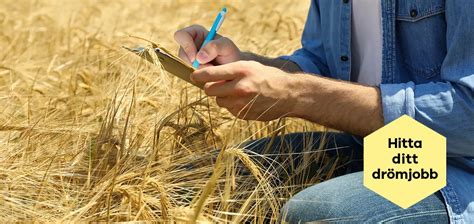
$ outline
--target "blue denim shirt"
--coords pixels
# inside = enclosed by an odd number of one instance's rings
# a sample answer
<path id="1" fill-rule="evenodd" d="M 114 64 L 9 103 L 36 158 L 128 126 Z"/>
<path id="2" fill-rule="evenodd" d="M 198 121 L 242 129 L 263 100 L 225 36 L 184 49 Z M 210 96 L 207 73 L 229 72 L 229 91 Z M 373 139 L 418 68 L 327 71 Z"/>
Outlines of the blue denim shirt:
<path id="1" fill-rule="evenodd" d="M 382 0 L 383 47 L 381 96 L 385 123 L 388 123 L 405 114 L 410 116 L 441 134 L 447 138 L 448 162 L 447 186 L 441 190 L 445 200 L 450 218 L 452 223 L 474 223 L 474 46 L 474 0 L 458 0 L 454 1 L 438 0 Z M 295 62 L 304 72 L 312 73 L 343 80 L 350 80 L 351 70 L 351 0 L 312 0 L 302 39 L 302 48 L 296 51 L 290 56 L 280 57 Z"/>

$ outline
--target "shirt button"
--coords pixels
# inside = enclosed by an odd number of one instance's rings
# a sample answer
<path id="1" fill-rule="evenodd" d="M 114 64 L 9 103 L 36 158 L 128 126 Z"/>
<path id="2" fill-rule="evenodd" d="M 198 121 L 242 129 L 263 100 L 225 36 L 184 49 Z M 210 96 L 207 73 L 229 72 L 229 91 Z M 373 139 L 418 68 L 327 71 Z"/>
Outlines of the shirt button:
<path id="1" fill-rule="evenodd" d="M 412 9 L 410 12 L 410 16 L 413 18 L 417 17 L 418 13 L 419 12 L 415 9 Z"/>
<path id="2" fill-rule="evenodd" d="M 350 60 L 349 59 L 348 56 L 344 55 L 340 57 L 340 60 L 345 62 L 346 61 Z"/>
<path id="3" fill-rule="evenodd" d="M 344 5 L 345 4 L 349 3 L 349 0 L 343 0 Z"/>

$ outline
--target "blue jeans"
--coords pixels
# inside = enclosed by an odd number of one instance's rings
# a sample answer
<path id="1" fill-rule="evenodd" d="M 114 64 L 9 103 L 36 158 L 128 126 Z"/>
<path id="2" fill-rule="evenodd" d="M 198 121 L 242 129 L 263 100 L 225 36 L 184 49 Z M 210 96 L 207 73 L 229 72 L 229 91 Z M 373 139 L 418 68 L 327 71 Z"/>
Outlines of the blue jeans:
<path id="1" fill-rule="evenodd" d="M 337 162 L 344 164 L 329 174 L 337 177 L 320 183 L 307 188 L 298 193 L 285 204 L 280 212 L 281 220 L 291 223 L 320 222 L 345 223 L 448 223 L 448 217 L 443 198 L 439 191 L 407 209 L 403 209 L 387 200 L 363 186 L 362 162 L 362 146 L 350 135 L 339 133 L 330 133 L 326 136 L 323 149 L 326 149 L 327 158 L 343 158 Z M 296 156 L 291 159 L 290 167 L 298 167 L 303 161 L 301 153 L 317 153 L 320 148 L 321 133 L 295 133 L 276 138 L 272 140 L 268 138 L 258 140 L 247 143 L 245 148 L 252 151 L 272 157 L 276 160 L 281 159 L 275 157 L 286 157 L 292 154 L 284 152 L 290 147 Z M 309 177 L 318 172 L 323 181 L 325 172 L 317 171 L 328 167 L 314 162 L 306 168 L 311 171 L 303 173 Z M 286 173 L 291 173 L 291 169 L 285 169 Z M 331 159 L 326 159 L 330 164 Z"/>

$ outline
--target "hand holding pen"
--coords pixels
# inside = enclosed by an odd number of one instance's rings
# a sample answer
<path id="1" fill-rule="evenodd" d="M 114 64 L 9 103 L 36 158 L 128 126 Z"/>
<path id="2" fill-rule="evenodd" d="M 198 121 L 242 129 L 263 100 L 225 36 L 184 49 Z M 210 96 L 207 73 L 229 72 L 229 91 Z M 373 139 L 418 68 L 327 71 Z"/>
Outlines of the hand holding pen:
<path id="1" fill-rule="evenodd" d="M 222 24 L 227 11 L 225 7 L 218 15 L 210 31 L 207 31 L 204 27 L 197 25 L 190 26 L 180 30 L 175 33 L 175 39 L 181 47 L 179 51 L 179 57 L 196 67 L 200 68 L 210 66 L 231 63 L 242 59 L 240 51 L 234 43 L 228 38 L 220 36 L 217 32 Z"/>

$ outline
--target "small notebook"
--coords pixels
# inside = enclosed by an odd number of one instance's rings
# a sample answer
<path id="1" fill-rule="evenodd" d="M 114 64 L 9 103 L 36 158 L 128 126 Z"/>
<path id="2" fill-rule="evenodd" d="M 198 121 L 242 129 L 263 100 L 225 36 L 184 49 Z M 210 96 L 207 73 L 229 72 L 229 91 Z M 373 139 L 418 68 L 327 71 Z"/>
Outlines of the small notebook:
<path id="1" fill-rule="evenodd" d="M 191 81 L 190 76 L 195 69 L 173 54 L 169 51 L 162 47 L 155 46 L 153 50 L 164 69 L 170 73 L 189 83 L 202 89 L 204 85 L 201 83 L 196 84 Z M 151 50 L 141 47 L 131 49 L 126 47 L 123 47 L 126 49 L 146 60 L 151 63 L 155 65 L 153 57 L 150 54 Z"/>

